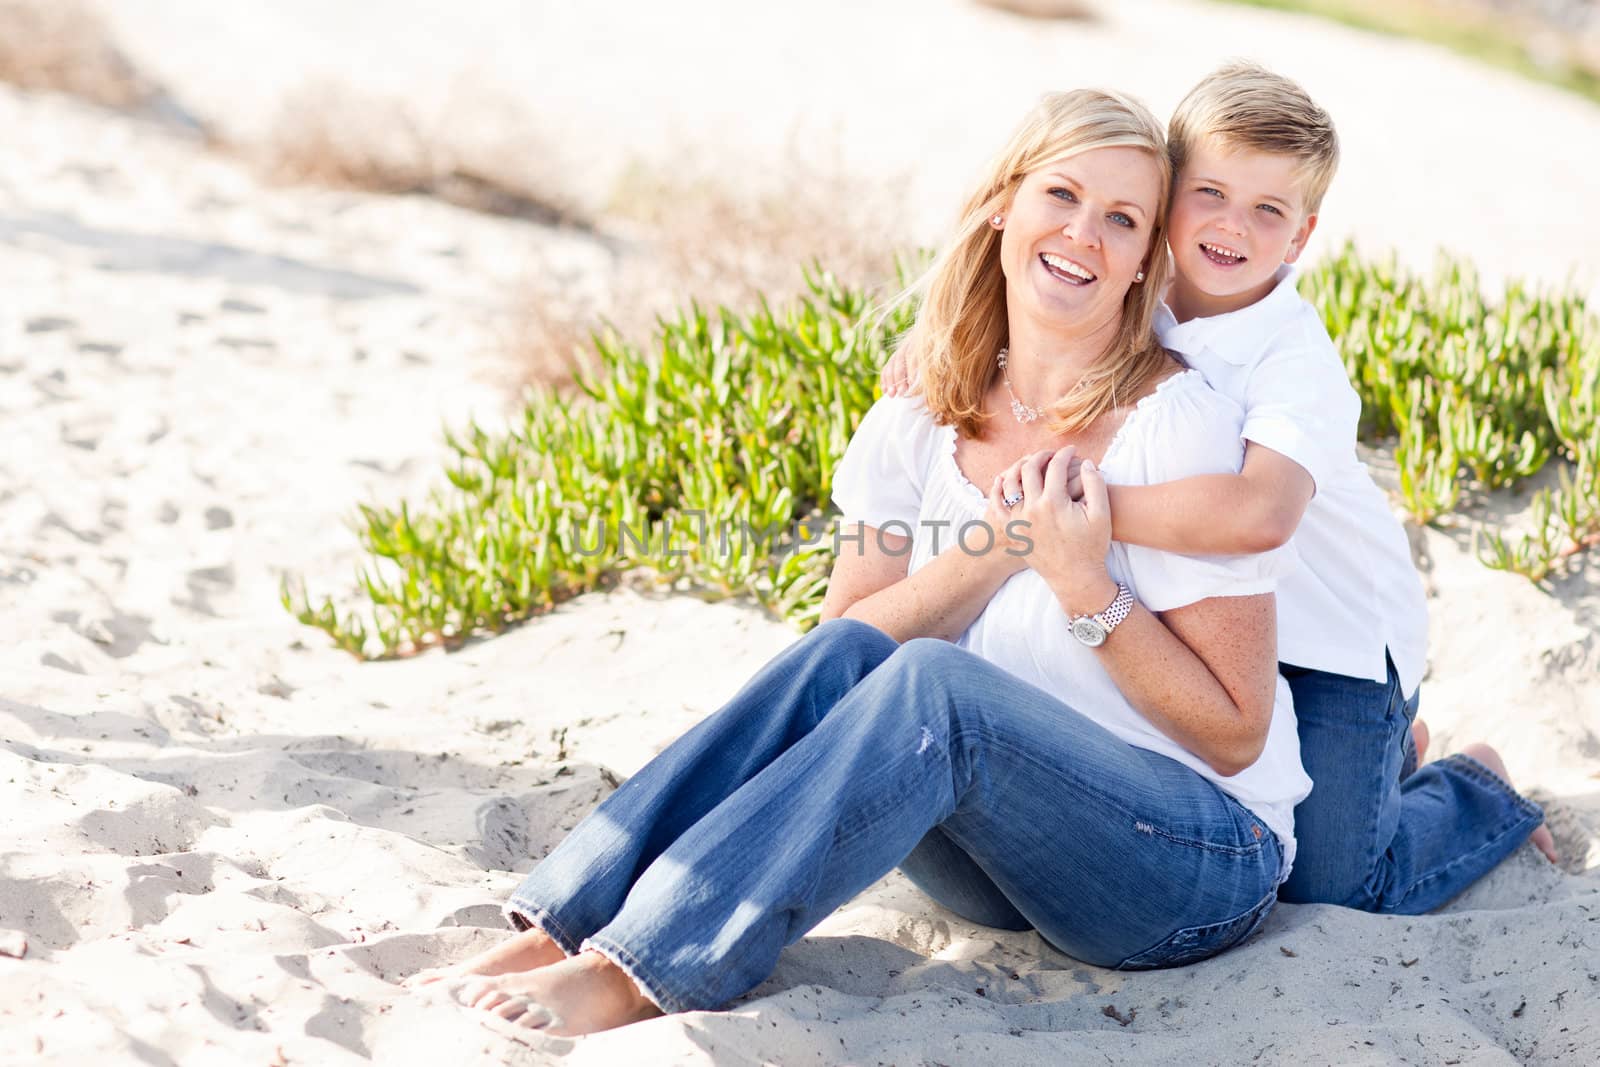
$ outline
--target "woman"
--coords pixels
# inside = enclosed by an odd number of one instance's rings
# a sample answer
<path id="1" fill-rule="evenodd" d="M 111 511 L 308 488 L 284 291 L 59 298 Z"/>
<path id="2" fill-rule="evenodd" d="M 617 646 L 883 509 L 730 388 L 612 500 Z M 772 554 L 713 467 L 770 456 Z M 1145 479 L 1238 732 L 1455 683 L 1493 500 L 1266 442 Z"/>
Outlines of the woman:
<path id="1" fill-rule="evenodd" d="M 856 539 L 843 540 L 819 628 L 768 664 L 728 705 L 696 726 L 612 794 L 531 873 L 506 906 L 519 935 L 460 966 L 416 977 L 416 985 L 450 977 L 460 1001 L 553 1034 L 584 1034 L 668 1011 L 716 1007 L 761 983 L 785 946 L 897 865 L 932 898 L 975 922 L 1039 933 L 1072 956 L 1107 967 L 1173 966 L 1217 953 L 1249 935 L 1267 915 L 1293 852 L 1292 809 L 1308 790 L 1274 657 L 1273 556 L 1208 561 L 1110 544 L 1103 477 L 1138 483 L 1237 467 L 1239 413 L 1155 345 L 1149 322 L 1167 271 L 1161 236 L 1170 176 L 1160 127 L 1140 105 L 1113 94 L 1082 91 L 1048 96 L 1013 137 L 967 204 L 954 244 L 934 265 L 911 345 L 925 368 L 926 398 L 882 399 L 864 419 L 835 478 L 834 494 Z M 1070 501 L 1065 488 L 1070 459 L 1083 458 L 1084 501 Z"/>

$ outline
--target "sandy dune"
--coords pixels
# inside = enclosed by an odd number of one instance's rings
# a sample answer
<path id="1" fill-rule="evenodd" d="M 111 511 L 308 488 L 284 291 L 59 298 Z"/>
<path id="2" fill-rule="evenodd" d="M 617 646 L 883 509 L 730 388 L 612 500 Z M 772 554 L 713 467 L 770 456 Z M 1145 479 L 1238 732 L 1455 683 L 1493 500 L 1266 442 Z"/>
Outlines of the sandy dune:
<path id="1" fill-rule="evenodd" d="M 1396 920 L 1319 907 L 1280 907 L 1250 945 L 1195 968 L 1130 976 L 1079 965 L 1037 939 L 964 924 L 891 875 L 785 953 L 773 978 L 729 1011 L 667 1018 L 578 1041 L 506 1039 L 451 1004 L 402 993 L 399 977 L 503 937 L 497 902 L 604 793 L 732 691 L 794 634 L 751 608 L 626 590 L 583 598 L 505 637 L 403 662 L 359 666 L 281 612 L 275 587 L 286 569 L 327 587 L 351 573 L 354 541 L 341 524 L 358 500 L 421 495 L 441 453 L 434 427 L 511 410 L 502 337 L 516 280 L 535 261 L 596 270 L 606 253 L 577 234 L 482 218 L 427 201 L 269 188 L 182 138 L 80 105 L 0 90 L 0 278 L 0 1063 L 398 1063 L 1038 1063 L 1042 1062 L 1593 1063 L 1600 1043 L 1600 564 L 1547 594 L 1475 564 L 1464 527 L 1415 535 L 1434 596 L 1432 666 L 1423 701 L 1440 753 L 1482 737 L 1500 746 L 1516 779 L 1547 805 L 1567 863 L 1556 870 L 1525 848 L 1441 914 Z M 1353 149 L 1336 203 L 1352 229 L 1419 246 L 1495 247 L 1492 269 L 1593 277 L 1600 216 L 1571 207 L 1591 181 L 1600 111 L 1415 47 L 1320 29 L 1299 71 L 1342 117 Z M 1296 21 L 1165 2 L 1070 38 L 956 4 L 865 4 L 833 41 L 846 68 L 897 26 L 905 53 L 951 57 L 960 43 L 996 67 L 962 94 L 935 78 L 910 129 L 873 144 L 891 123 L 872 108 L 912 94 L 901 59 L 827 82 L 766 77 L 749 109 L 720 116 L 730 130 L 849 111 L 848 148 L 919 164 L 918 203 L 948 203 L 989 120 L 1006 122 L 1038 86 L 1075 79 L 1135 85 L 1160 108 L 1216 57 L 1241 26 L 1282 50 L 1306 34 Z M 632 8 L 601 30 L 556 6 L 484 2 L 443 24 L 410 28 L 395 14 L 383 44 L 421 97 L 456 74 L 499 18 L 528 33 L 527 91 L 562 83 L 575 100 L 606 70 L 622 82 L 589 113 L 595 155 L 613 159 L 630 130 L 623 98 L 652 76 L 648 36 L 672 30 L 685 87 L 660 101 L 660 122 L 686 122 L 716 86 L 698 52 L 744 33 L 780 38 L 770 73 L 796 68 L 832 7 L 777 30 L 743 9 L 692 33 L 701 6 Z M 202 14 L 210 4 L 115 4 L 134 50 L 198 110 L 248 123 L 286 82 L 344 58 L 372 78 L 378 42 L 355 43 L 375 5 L 336 5 L 298 66 L 252 59 L 312 4 Z M 1437 154 L 1470 121 L 1513 186 L 1470 214 L 1475 187 Z M 503 40 L 478 66 L 516 86 L 517 52 Z M 1364 72 L 1415 70 L 1419 104 Z M 1449 180 L 1439 197 L 1395 196 L 1393 183 Z M 1405 115 L 1431 107 L 1437 122 L 1404 141 Z M 1020 49 L 1047 70 L 1018 72 L 1002 59 Z M 752 61 L 732 49 L 729 78 Z"/>

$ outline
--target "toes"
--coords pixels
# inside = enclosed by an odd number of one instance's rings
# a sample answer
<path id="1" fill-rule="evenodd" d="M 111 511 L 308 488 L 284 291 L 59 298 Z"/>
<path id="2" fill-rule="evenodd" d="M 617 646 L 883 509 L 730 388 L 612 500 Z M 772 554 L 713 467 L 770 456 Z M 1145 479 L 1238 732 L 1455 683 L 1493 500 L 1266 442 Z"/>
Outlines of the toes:
<path id="1" fill-rule="evenodd" d="M 468 978 L 451 983 L 447 990 L 448 994 L 458 1003 L 468 1007 L 488 1007 L 482 1002 L 498 992 L 490 983 L 481 979 Z"/>
<path id="2" fill-rule="evenodd" d="M 418 972 L 402 980 L 401 987 L 408 989 L 414 989 L 439 982 L 450 976 L 447 968 L 430 968 Z"/>
<path id="3" fill-rule="evenodd" d="M 480 1010 L 491 1011 L 513 999 L 511 995 L 497 989 L 489 989 L 480 995 L 470 1006 Z"/>
<path id="4" fill-rule="evenodd" d="M 502 1019 L 509 1021 L 515 1020 L 529 1010 L 530 1004 L 526 997 L 516 996 L 507 998 L 501 1003 L 489 1010 L 495 1015 Z"/>
<path id="5" fill-rule="evenodd" d="M 1558 863 L 1558 854 L 1552 833 L 1547 826 L 1542 825 L 1533 832 L 1530 839 L 1536 848 L 1552 863 Z"/>
<path id="6" fill-rule="evenodd" d="M 531 1001 L 525 1001 L 525 1010 L 515 1018 L 516 1026 L 527 1029 L 543 1029 L 551 1024 L 554 1018 L 551 1012 L 542 1006 Z"/>
<path id="7" fill-rule="evenodd" d="M 1426 762 L 1426 755 L 1430 744 L 1431 736 L 1429 728 L 1423 720 L 1417 718 L 1412 727 L 1412 732 L 1417 762 L 1420 765 Z"/>

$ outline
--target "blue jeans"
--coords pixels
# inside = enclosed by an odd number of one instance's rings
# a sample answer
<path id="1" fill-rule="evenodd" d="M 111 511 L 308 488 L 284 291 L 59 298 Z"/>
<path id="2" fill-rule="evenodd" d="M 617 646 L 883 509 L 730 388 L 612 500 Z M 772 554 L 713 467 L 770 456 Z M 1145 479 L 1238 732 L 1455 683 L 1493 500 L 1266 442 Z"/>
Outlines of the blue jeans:
<path id="1" fill-rule="evenodd" d="M 1299 903 L 1331 903 L 1373 912 L 1420 915 L 1445 903 L 1498 864 L 1542 823 L 1543 813 L 1477 760 L 1460 754 L 1417 767 L 1410 730 L 1417 711 L 1418 692 L 1407 699 L 1391 661 L 1386 684 L 1280 664 L 1293 692 L 1304 766 L 1314 783 L 1313 792 L 1294 811 L 1298 850 L 1293 870 L 1281 890 L 1282 900 Z"/>
<path id="2" fill-rule="evenodd" d="M 1173 966 L 1212 956 L 1251 935 L 1273 906 L 1283 860 L 1277 838 L 1246 809 L 1180 763 L 1129 745 L 1056 699 L 950 643 L 923 638 L 900 645 L 870 625 L 837 619 L 819 627 L 766 665 L 730 703 L 692 728 L 600 804 L 531 872 L 506 905 L 513 925 L 540 927 L 569 954 L 591 947 L 616 963 L 665 1011 L 715 1008 L 755 987 L 770 974 L 782 949 L 898 865 L 929 896 L 973 921 L 1015 929 L 1035 928 L 1060 950 L 1089 963 L 1128 969 Z"/>

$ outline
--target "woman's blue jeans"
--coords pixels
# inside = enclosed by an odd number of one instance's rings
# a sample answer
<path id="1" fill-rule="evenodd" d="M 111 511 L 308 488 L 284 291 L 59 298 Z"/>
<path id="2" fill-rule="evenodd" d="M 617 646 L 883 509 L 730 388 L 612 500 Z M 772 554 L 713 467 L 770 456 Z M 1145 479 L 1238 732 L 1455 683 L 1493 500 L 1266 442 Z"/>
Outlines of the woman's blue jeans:
<path id="1" fill-rule="evenodd" d="M 901 644 L 869 625 L 839 619 L 822 625 L 768 663 L 729 704 L 691 729 L 601 803 L 528 876 L 506 905 L 514 926 L 538 925 L 569 954 L 591 947 L 616 963 L 665 1011 L 715 1008 L 757 986 L 770 974 L 782 949 L 896 866 L 933 899 L 972 921 L 1014 930 L 1036 928 L 1046 940 L 1080 960 L 1108 967 L 1151 968 L 1198 961 L 1240 942 L 1259 926 L 1275 902 L 1283 856 L 1274 833 L 1214 785 L 1174 760 L 1131 746 L 1045 692 L 946 642 L 922 638 Z"/>

